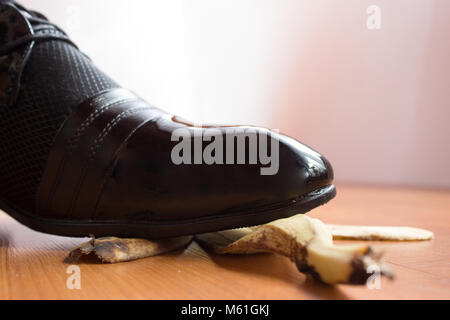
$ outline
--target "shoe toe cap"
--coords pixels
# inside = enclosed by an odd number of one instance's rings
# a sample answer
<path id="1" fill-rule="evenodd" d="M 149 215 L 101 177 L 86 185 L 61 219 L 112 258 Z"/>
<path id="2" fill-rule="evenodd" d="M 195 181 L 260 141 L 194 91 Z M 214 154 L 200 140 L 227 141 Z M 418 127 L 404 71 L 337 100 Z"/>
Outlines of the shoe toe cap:
<path id="1" fill-rule="evenodd" d="M 278 156 L 271 156 L 272 161 L 278 162 L 270 174 L 262 174 L 262 169 L 274 165 L 230 164 L 186 164 L 176 165 L 170 162 L 170 153 L 174 144 L 167 144 L 171 137 L 151 125 L 137 133 L 118 159 L 114 173 L 106 186 L 98 212 L 99 216 L 126 215 L 137 213 L 159 220 L 187 219 L 238 211 L 265 206 L 296 198 L 312 191 L 331 184 L 333 177 L 333 171 L 329 161 L 315 151 L 301 143 L 287 136 L 273 132 L 270 137 L 278 142 Z M 266 129 L 256 128 L 257 132 L 267 132 Z"/>
<path id="2" fill-rule="evenodd" d="M 299 194 L 303 194 L 328 185 L 332 183 L 334 176 L 333 168 L 328 160 L 318 152 L 296 140 L 287 136 L 280 135 L 280 178 L 285 181 L 293 180 L 291 185 L 287 185 L 292 188 L 291 192 Z"/>

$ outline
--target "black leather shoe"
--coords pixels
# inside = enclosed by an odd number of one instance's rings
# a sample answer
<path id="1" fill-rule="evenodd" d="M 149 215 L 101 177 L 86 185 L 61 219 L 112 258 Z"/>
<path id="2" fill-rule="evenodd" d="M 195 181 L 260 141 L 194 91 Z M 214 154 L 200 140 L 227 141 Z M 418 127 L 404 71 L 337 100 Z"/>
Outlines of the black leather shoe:
<path id="1" fill-rule="evenodd" d="M 131 92 L 122 88 L 94 66 L 90 59 L 80 52 L 61 29 L 51 23 L 41 14 L 27 10 L 15 2 L 1 1 L 0 7 L 0 207 L 20 222 L 38 231 L 69 236 L 116 236 L 158 238 L 200 233 L 260 224 L 308 211 L 331 200 L 335 194 L 332 168 L 324 157 L 294 139 L 263 128 L 239 126 L 194 126 L 150 105 Z"/>

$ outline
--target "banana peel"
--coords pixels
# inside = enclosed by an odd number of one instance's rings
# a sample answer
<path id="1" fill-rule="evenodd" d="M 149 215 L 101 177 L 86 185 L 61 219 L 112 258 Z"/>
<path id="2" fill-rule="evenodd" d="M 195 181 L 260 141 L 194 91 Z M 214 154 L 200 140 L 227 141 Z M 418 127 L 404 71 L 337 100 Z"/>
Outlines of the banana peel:
<path id="1" fill-rule="evenodd" d="M 392 279 L 394 274 L 382 263 L 382 253 L 376 251 L 366 244 L 346 245 L 335 245 L 332 239 L 363 240 L 396 240 L 400 241 L 425 240 L 433 238 L 433 233 L 429 231 L 415 228 L 401 227 L 375 227 L 327 225 L 317 219 L 311 218 L 306 215 L 297 215 L 289 218 L 277 220 L 264 225 L 247 228 L 243 228 L 183 237 L 159 240 L 135 239 L 129 239 L 110 237 L 96 239 L 94 238 L 71 251 L 66 261 L 76 261 L 82 256 L 93 255 L 103 262 L 110 263 L 124 262 L 157 255 L 185 247 L 194 239 L 201 244 L 220 254 L 238 254 L 275 253 L 289 258 L 297 267 L 299 271 L 308 275 L 320 282 L 328 284 L 365 284 L 374 272 Z"/>
<path id="2" fill-rule="evenodd" d="M 418 241 L 429 240 L 434 238 L 433 232 L 426 230 L 417 228 L 407 227 L 372 226 L 333 225 L 327 224 L 327 227 L 333 235 L 333 240 L 352 240 L 375 241 Z"/>
<path id="3" fill-rule="evenodd" d="M 336 284 L 340 283 L 353 284 L 364 284 L 373 273 L 367 270 L 378 270 L 378 274 L 393 278 L 392 272 L 381 262 L 381 254 L 374 251 L 369 245 L 359 245 L 339 246 L 333 244 L 333 237 L 326 225 L 319 220 L 311 218 L 305 215 L 298 215 L 290 218 L 277 220 L 267 224 L 255 227 L 238 229 L 198 235 L 194 236 L 196 240 L 219 254 L 249 254 L 265 252 L 271 252 L 287 257 L 296 264 L 299 271 L 311 276 L 316 280 L 328 284 Z"/>
<path id="4" fill-rule="evenodd" d="M 192 241 L 193 237 L 191 236 L 187 236 L 181 237 L 160 240 L 134 239 L 129 239 L 113 237 L 107 237 L 95 239 L 94 237 L 89 241 L 82 244 L 71 251 L 65 261 L 68 262 L 73 262 L 77 261 L 83 256 L 94 255 L 103 262 L 110 263 L 114 263 L 125 262 L 161 254 L 176 250 L 187 246 Z"/>

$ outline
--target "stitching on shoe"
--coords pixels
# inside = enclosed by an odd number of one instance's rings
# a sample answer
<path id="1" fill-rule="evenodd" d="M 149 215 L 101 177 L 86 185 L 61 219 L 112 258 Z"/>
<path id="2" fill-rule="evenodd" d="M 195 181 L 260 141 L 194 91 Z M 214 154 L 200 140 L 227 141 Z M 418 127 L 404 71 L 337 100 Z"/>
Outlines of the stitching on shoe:
<path id="1" fill-rule="evenodd" d="M 66 151 L 57 171 L 57 174 L 53 182 L 47 199 L 44 205 L 44 208 L 50 206 L 54 198 L 56 191 L 58 187 L 61 183 L 62 174 L 64 173 L 68 158 L 72 155 L 76 147 L 83 132 L 95 119 L 95 118 L 88 125 L 84 127 L 84 130 L 80 130 L 78 129 L 76 133 L 69 138 L 66 144 Z M 111 103 L 102 106 L 104 112 L 112 108 L 110 107 L 120 105 L 129 101 L 126 99 L 121 99 L 121 100 Z M 109 96 L 105 96 L 100 98 L 89 103 L 89 107 L 92 108 L 96 104 L 100 104 L 107 100 Z M 80 137 L 74 137 L 78 133 Z M 100 109 L 96 109 L 95 113 Z"/>
<path id="2" fill-rule="evenodd" d="M 155 118 L 148 118 L 136 127 L 127 137 L 123 142 L 116 150 L 108 165 L 106 167 L 108 170 L 104 176 L 99 193 L 97 197 L 93 212 L 91 216 L 91 220 L 96 219 L 98 207 L 103 194 L 110 177 L 109 173 L 113 171 L 115 166 L 116 158 L 117 160 L 127 143 L 136 132 L 141 128 L 152 122 L 157 123 L 163 116 L 159 116 Z"/>
<path id="3" fill-rule="evenodd" d="M 108 124 L 98 136 L 94 141 L 90 148 L 89 157 L 88 156 L 89 161 L 93 159 L 100 148 L 105 138 L 110 132 L 117 124 L 119 122 L 123 119 L 138 112 L 150 109 L 153 109 L 153 107 L 147 106 L 145 107 L 139 107 L 131 108 L 125 111 L 120 114 L 109 123 Z"/>
<path id="4" fill-rule="evenodd" d="M 78 199 L 88 171 L 90 165 L 96 154 L 101 147 L 104 140 L 111 130 L 122 120 L 134 114 L 144 111 L 154 109 L 154 106 L 148 106 L 142 107 L 137 107 L 129 109 L 123 112 L 114 118 L 104 129 L 98 136 L 94 141 L 90 148 L 89 156 L 85 161 L 82 166 L 82 172 L 79 179 L 74 193 L 68 209 L 67 216 L 71 217 L 75 208 L 75 205 Z"/>
<path id="5" fill-rule="evenodd" d="M 68 152 L 73 152 L 78 143 L 84 131 L 101 115 L 113 107 L 125 103 L 137 100 L 137 96 L 132 98 L 128 98 L 117 101 L 103 106 L 91 113 L 88 118 L 83 121 L 83 122 L 74 134 L 68 140 L 67 144 L 67 148 Z"/>

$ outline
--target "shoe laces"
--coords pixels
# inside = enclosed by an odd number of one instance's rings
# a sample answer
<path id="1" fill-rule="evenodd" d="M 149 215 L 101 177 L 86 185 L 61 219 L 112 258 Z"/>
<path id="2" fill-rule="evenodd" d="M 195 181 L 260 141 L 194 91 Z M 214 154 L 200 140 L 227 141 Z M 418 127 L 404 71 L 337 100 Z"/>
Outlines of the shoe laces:
<path id="1" fill-rule="evenodd" d="M 31 25 L 34 32 L 24 36 L 8 43 L 0 47 L 0 56 L 6 55 L 17 48 L 31 42 L 39 41 L 54 40 L 59 40 L 67 42 L 73 46 L 77 48 L 76 44 L 72 42 L 65 32 L 59 27 L 55 24 L 51 22 L 43 15 L 38 12 L 27 9 L 15 2 L 10 2 L 18 9 L 22 12 Z"/>

